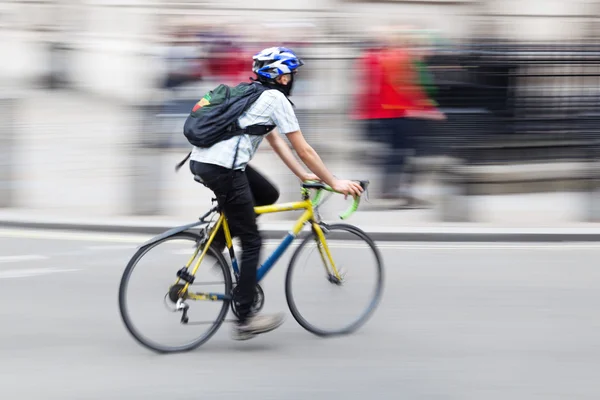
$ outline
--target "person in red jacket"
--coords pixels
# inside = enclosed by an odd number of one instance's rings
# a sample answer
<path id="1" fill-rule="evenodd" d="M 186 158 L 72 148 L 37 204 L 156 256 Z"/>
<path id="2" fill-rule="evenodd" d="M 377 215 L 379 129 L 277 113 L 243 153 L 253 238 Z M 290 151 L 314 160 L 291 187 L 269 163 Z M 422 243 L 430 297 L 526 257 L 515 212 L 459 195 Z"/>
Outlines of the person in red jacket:
<path id="1" fill-rule="evenodd" d="M 410 204 L 419 203 L 410 193 L 410 188 L 402 184 L 402 180 L 407 151 L 415 148 L 415 135 L 419 133 L 419 119 L 442 119 L 446 118 L 437 109 L 418 82 L 418 75 L 414 65 L 414 58 L 409 49 L 401 45 L 394 36 L 388 36 L 383 43 L 364 52 L 358 63 L 358 68 L 362 76 L 359 79 L 359 87 L 355 103 L 354 118 L 365 121 L 369 136 L 378 137 L 387 144 L 389 153 L 384 164 L 382 192 L 380 196 L 385 199 L 405 199 Z"/>

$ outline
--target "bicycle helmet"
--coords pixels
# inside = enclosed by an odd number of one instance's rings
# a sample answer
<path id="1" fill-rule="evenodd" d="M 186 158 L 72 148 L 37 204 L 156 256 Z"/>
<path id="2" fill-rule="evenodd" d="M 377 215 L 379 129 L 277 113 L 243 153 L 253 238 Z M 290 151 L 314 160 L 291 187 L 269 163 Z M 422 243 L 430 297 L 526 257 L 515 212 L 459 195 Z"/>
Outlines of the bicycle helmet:
<path id="1" fill-rule="evenodd" d="M 257 76 L 260 82 L 283 92 L 286 96 L 290 94 L 293 84 L 293 76 L 297 69 L 305 63 L 290 49 L 283 47 L 271 47 L 263 50 L 253 56 L 253 71 Z M 291 80 L 288 85 L 281 85 L 274 80 L 278 77 L 285 74 L 291 74 Z"/>

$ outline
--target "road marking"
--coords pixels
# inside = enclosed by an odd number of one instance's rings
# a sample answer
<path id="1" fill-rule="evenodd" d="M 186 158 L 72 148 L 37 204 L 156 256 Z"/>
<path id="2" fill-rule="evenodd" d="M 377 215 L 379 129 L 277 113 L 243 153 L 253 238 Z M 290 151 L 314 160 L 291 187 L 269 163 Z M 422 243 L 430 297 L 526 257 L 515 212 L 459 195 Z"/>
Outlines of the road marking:
<path id="1" fill-rule="evenodd" d="M 118 243 L 130 243 L 138 245 L 143 243 L 154 236 L 152 235 L 119 234 L 113 233 L 102 233 L 82 232 L 60 231 L 56 230 L 42 231 L 37 231 L 22 229 L 2 229 L 0 232 L 0 237 L 13 238 L 41 239 L 48 240 L 83 241 Z"/>
<path id="2" fill-rule="evenodd" d="M 457 251 L 468 250 L 556 250 L 562 251 L 567 250 L 600 250 L 600 243 L 526 243 L 466 243 L 468 242 L 444 243 L 435 242 L 427 243 L 376 243 L 377 248 L 382 249 L 422 250 L 453 250 Z M 337 248 L 346 248 L 355 249 L 365 248 L 370 247 L 363 243 L 341 242 L 333 242 L 330 247 Z"/>
<path id="3" fill-rule="evenodd" d="M 96 251 L 102 251 L 121 250 L 131 250 L 136 248 L 136 246 L 134 245 L 106 245 L 104 246 L 87 246 L 86 248 L 87 250 Z"/>
<path id="4" fill-rule="evenodd" d="M 48 259 L 48 257 L 47 256 L 37 255 L 17 255 L 13 256 L 0 256 L 0 263 L 8 263 L 26 261 L 31 261 Z"/>
<path id="5" fill-rule="evenodd" d="M 52 274 L 57 273 L 73 272 L 80 271 L 79 269 L 66 269 L 48 268 L 43 269 L 16 269 L 10 270 L 0 271 L 0 279 L 4 279 L 21 278 Z"/>
<path id="6" fill-rule="evenodd" d="M 491 250 L 514 249 L 552 250 L 553 249 L 561 250 L 570 249 L 600 249 L 600 243 L 581 242 L 555 243 L 506 243 L 484 242 L 480 243 L 468 242 L 454 242 L 450 243 L 436 242 L 376 242 L 376 247 L 380 249 L 428 250 L 430 249 L 449 250 Z M 332 240 L 327 241 L 328 247 L 356 249 L 369 248 L 370 246 L 364 242 Z M 277 246 L 282 242 L 279 240 L 271 240 L 262 241 L 267 246 Z M 289 247 L 296 247 L 300 245 L 301 240 L 296 240 Z M 309 246 L 314 247 L 316 243 L 312 242 Z"/>

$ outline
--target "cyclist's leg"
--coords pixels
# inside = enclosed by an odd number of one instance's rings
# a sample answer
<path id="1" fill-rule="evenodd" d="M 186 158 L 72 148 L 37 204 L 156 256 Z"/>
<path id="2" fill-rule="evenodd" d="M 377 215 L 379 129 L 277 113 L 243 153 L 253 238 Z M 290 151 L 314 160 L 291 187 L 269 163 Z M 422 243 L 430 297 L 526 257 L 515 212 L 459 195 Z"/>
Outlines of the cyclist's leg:
<path id="1" fill-rule="evenodd" d="M 237 287 L 238 292 L 234 300 L 240 318 L 233 331 L 233 339 L 242 340 L 248 339 L 257 334 L 268 332 L 278 327 L 284 319 L 282 314 L 258 316 L 251 314 L 251 307 L 254 301 L 258 267 L 262 241 L 256 222 L 256 215 L 254 211 L 254 203 L 250 186 L 246 172 L 236 171 L 233 178 L 233 186 L 231 194 L 224 208 L 225 213 L 233 236 L 239 237 L 242 248 L 242 254 L 239 283 Z"/>
<path id="2" fill-rule="evenodd" d="M 237 339 L 246 339 L 255 334 L 270 331 L 280 325 L 283 319 L 280 315 L 257 318 L 250 315 L 251 306 L 254 300 L 257 270 L 262 243 L 262 239 L 258 230 L 251 188 L 245 172 L 239 170 L 234 172 L 225 168 L 207 164 L 195 163 L 192 169 L 194 173 L 202 177 L 206 185 L 215 193 L 226 216 L 232 235 L 239 238 L 242 246 L 242 254 L 240 270 L 240 279 L 235 300 L 236 308 L 240 316 L 240 320 L 235 334 Z"/>
<path id="3" fill-rule="evenodd" d="M 256 271 L 262 242 L 255 219 L 254 206 L 252 195 L 247 177 L 243 171 L 235 171 L 215 165 L 193 162 L 192 169 L 195 174 L 201 176 L 206 186 L 214 192 L 227 218 L 232 236 L 239 237 L 242 247 L 242 253 L 238 300 L 240 313 L 243 319 L 247 316 L 254 297 L 254 288 L 256 284 Z"/>

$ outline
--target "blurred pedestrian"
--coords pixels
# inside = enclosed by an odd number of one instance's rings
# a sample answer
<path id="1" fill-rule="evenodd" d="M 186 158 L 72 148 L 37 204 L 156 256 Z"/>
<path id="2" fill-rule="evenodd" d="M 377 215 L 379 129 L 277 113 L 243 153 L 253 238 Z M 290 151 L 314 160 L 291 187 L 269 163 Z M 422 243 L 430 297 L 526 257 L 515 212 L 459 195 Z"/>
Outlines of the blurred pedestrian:
<path id="1" fill-rule="evenodd" d="M 410 206 L 425 204 L 413 195 L 413 175 L 406 167 L 407 152 L 416 148 L 416 136 L 419 132 L 419 120 L 423 118 L 443 119 L 444 117 L 430 100 L 420 84 L 416 63 L 417 59 L 409 47 L 409 36 L 389 28 L 383 28 L 378 31 L 375 46 L 364 52 L 358 63 L 360 73 L 358 93 L 354 114 L 355 118 L 364 121 L 369 136 L 387 144 L 388 154 L 383 165 L 383 183 L 380 195 L 381 199 L 402 199 Z"/>

